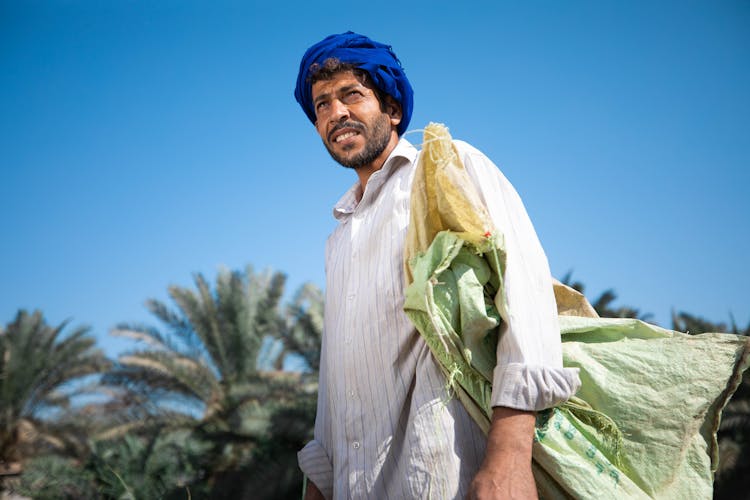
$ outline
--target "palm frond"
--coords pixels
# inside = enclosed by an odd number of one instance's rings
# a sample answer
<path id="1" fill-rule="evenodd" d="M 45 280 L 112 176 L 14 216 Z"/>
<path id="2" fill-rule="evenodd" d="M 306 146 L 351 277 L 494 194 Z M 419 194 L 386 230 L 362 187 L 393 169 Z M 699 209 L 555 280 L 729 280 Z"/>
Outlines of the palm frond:
<path id="1" fill-rule="evenodd" d="M 68 320 L 55 327 L 48 326 L 40 311 L 29 312 L 20 309 L 14 320 L 6 326 L 0 339 L 0 440 L 0 460 L 9 460 L 19 453 L 28 457 L 38 449 L 63 446 L 69 440 L 64 434 L 69 428 L 41 418 L 42 414 L 49 416 L 63 413 L 70 408 L 71 400 L 77 393 L 75 383 L 106 370 L 112 364 L 96 346 L 87 327 L 78 327 L 67 331 Z"/>

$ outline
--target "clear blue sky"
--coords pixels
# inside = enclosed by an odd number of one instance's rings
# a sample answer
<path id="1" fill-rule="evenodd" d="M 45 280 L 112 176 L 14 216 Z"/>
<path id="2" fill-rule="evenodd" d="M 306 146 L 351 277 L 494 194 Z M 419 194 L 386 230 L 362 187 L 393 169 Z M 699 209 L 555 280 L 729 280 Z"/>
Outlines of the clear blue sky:
<path id="1" fill-rule="evenodd" d="M 715 321 L 728 321 L 730 310 L 742 326 L 750 321 L 748 249 L 750 245 L 750 1 L 439 2 L 375 3 L 5 0 L 0 6 L 0 320 L 10 322 L 18 308 L 41 309 L 51 323 L 89 324 L 111 353 L 120 347 L 106 335 L 118 321 L 151 321 L 142 304 L 149 297 L 165 299 L 168 284 L 190 285 L 195 271 L 213 278 L 219 266 L 284 270 L 292 290 L 307 280 L 324 285 L 323 244 L 334 224 L 330 207 L 356 178 L 331 160 L 291 94 L 303 50 L 326 35 L 352 29 L 394 46 L 416 91 L 412 130 L 432 121 L 446 122 L 455 137 L 469 141 L 493 158 L 520 192 L 544 245 L 555 277 L 572 270 L 592 297 L 611 287 L 618 292 L 618 303 L 636 306 L 667 326 L 672 308 L 698 314 Z"/>

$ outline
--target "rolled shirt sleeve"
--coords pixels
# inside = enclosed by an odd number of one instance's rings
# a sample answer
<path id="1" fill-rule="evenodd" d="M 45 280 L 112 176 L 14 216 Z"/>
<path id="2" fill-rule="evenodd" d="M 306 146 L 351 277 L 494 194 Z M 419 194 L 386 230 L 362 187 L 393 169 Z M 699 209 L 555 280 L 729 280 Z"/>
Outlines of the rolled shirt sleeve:
<path id="1" fill-rule="evenodd" d="M 573 396 L 580 386 L 578 370 L 574 368 L 563 368 L 560 332 L 549 264 L 522 201 L 513 187 L 500 171 L 484 154 L 462 141 L 454 141 L 469 175 L 479 190 L 496 230 L 503 234 L 506 250 L 506 265 L 504 280 L 508 316 L 497 349 L 497 364 L 493 375 L 492 406 L 501 406 L 530 411 L 536 411 L 558 405 Z"/>
<path id="2" fill-rule="evenodd" d="M 331 461 L 326 451 L 319 441 L 315 440 L 309 441 L 303 449 L 298 452 L 298 461 L 300 468 L 309 481 L 312 481 L 327 500 L 333 498 L 333 469 Z"/>
<path id="3" fill-rule="evenodd" d="M 332 499 L 334 487 L 334 473 L 332 457 L 328 450 L 332 450 L 331 419 L 331 410 L 328 405 L 328 385 L 327 381 L 328 365 L 326 351 L 327 340 L 324 335 L 322 344 L 319 377 L 317 406 L 313 439 L 304 446 L 297 454 L 298 464 L 303 473 L 320 491 L 326 499 Z"/>

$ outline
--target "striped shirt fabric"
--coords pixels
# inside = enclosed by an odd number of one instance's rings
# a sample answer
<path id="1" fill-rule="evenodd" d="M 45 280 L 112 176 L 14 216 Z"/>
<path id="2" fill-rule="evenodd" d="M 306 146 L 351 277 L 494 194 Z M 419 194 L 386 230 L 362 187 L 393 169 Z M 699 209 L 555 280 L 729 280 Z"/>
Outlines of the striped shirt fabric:
<path id="1" fill-rule="evenodd" d="M 326 293 L 324 334 L 321 357 L 318 401 L 314 437 L 298 454 L 300 468 L 328 499 L 448 499 L 465 497 L 470 483 L 484 457 L 486 438 L 456 398 L 450 398 L 447 382 L 430 351 L 403 311 L 404 296 L 403 249 L 409 218 L 411 184 L 419 151 L 402 138 L 381 169 L 372 174 L 363 192 L 357 182 L 334 207 L 334 215 L 340 223 L 329 238 L 326 250 Z M 580 384 L 576 370 L 563 368 L 558 322 L 548 264 L 525 210 L 513 187 L 487 157 L 466 143 L 454 141 L 471 179 L 476 184 L 496 228 L 504 235 L 507 254 L 505 280 L 509 319 L 499 342 L 492 397 L 492 405 L 527 410 L 538 410 L 556 405 L 574 395 Z"/>

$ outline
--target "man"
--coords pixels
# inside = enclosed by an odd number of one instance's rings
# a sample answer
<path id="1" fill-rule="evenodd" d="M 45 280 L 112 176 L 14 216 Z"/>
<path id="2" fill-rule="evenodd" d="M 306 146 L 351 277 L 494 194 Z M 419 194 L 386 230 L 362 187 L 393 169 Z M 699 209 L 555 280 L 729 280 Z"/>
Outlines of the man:
<path id="1" fill-rule="evenodd" d="M 355 172 L 358 180 L 333 208 L 340 223 L 328 240 L 326 255 L 326 304 L 318 402 L 314 439 L 299 454 L 299 465 L 309 480 L 306 498 L 369 498 L 380 499 L 437 498 L 535 498 L 536 492 L 531 470 L 531 452 L 536 411 L 559 404 L 574 394 L 580 384 L 576 370 L 563 369 L 557 318 L 548 265 L 523 206 L 512 187 L 486 157 L 467 144 L 455 141 L 465 167 L 481 194 L 496 227 L 504 234 L 507 248 L 506 295 L 510 318 L 501 336 L 493 382 L 493 415 L 489 436 L 485 436 L 458 401 L 447 394 L 446 381 L 430 351 L 403 311 L 403 246 L 408 223 L 411 183 L 419 152 L 403 138 L 412 114 L 413 92 L 400 63 L 390 47 L 353 32 L 330 36 L 308 49 L 301 62 L 295 95 L 334 160 Z"/>

